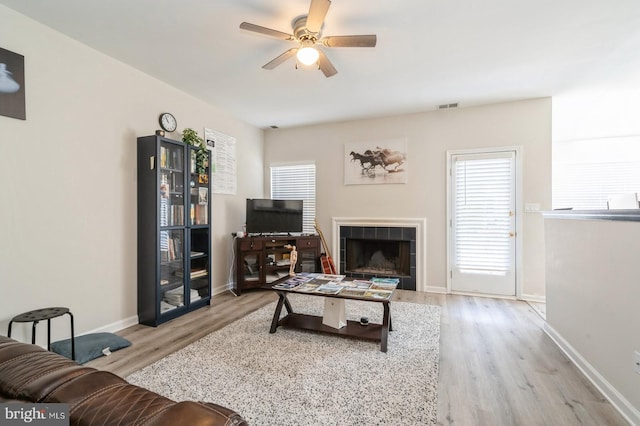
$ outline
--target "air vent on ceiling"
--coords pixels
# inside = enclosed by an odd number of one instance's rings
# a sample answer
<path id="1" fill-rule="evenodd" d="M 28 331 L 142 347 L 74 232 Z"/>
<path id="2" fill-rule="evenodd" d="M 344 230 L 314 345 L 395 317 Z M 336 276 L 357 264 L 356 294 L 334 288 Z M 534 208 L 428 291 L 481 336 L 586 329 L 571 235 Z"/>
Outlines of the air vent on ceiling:
<path id="1" fill-rule="evenodd" d="M 438 109 L 443 109 L 456 108 L 458 107 L 458 103 L 450 103 L 448 104 L 444 104 L 438 105 Z"/>

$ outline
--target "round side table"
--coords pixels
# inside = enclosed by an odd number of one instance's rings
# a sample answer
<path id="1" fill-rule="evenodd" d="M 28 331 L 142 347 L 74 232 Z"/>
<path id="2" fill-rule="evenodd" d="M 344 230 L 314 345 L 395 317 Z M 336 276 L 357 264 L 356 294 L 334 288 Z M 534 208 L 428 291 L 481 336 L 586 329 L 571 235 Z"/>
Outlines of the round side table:
<path id="1" fill-rule="evenodd" d="M 47 350 L 50 350 L 51 319 L 68 313 L 70 319 L 71 337 L 71 348 L 72 360 L 75 360 L 75 350 L 74 327 L 74 323 L 73 316 L 69 309 L 64 307 L 49 307 L 51 308 L 46 308 L 29 311 L 16 316 L 9 322 L 8 329 L 8 337 L 11 337 L 12 324 L 15 322 L 20 323 L 33 322 L 32 329 L 32 344 L 35 344 L 36 338 L 36 325 L 43 320 L 47 320 Z"/>

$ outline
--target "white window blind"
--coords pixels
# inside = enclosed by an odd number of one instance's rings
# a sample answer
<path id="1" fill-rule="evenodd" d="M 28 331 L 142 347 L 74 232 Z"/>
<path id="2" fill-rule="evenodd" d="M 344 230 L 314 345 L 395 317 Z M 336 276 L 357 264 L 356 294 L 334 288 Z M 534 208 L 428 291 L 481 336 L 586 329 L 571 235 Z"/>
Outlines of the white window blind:
<path id="1" fill-rule="evenodd" d="M 618 138 L 609 138 L 555 142 L 553 147 L 552 178 L 552 205 L 553 209 L 566 208 L 572 208 L 576 210 L 607 209 L 607 200 L 611 196 L 636 193 L 640 193 L 640 137 L 622 137 Z"/>
<path id="2" fill-rule="evenodd" d="M 285 165 L 277 165 L 271 166 L 271 198 L 284 200 L 288 199 L 299 200 L 303 200 L 303 233 L 313 233 L 315 230 L 314 225 L 314 221 L 316 214 L 316 169 L 314 163 L 307 164 Z"/>
<path id="3" fill-rule="evenodd" d="M 454 158 L 454 223 L 455 265 L 461 270 L 483 271 L 489 273 L 504 273 L 511 268 L 511 243 L 509 233 L 512 229 L 513 182 L 513 158 L 511 153 L 503 158 L 484 158 L 474 159 Z"/>

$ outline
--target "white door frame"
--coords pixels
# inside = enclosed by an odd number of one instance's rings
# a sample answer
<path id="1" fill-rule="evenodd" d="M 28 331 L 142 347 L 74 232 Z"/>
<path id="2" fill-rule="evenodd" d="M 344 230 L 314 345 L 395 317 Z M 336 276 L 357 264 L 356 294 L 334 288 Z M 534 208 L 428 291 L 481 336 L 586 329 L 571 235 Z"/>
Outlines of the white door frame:
<path id="1" fill-rule="evenodd" d="M 515 243 L 515 282 L 516 286 L 515 291 L 515 299 L 521 299 L 522 289 L 522 256 L 523 202 L 522 191 L 523 187 L 522 158 L 522 147 L 518 146 L 508 146 L 504 147 L 494 147 L 470 149 L 452 150 L 446 150 L 447 161 L 446 174 L 447 172 L 446 185 L 446 206 L 447 252 L 446 259 L 447 267 L 446 271 L 447 293 L 449 294 L 457 292 L 452 292 L 451 283 L 451 273 L 453 265 L 453 261 L 451 252 L 452 246 L 451 240 L 452 236 L 452 186 L 452 159 L 454 155 L 478 154 L 489 153 L 497 153 L 510 151 L 515 153 L 515 204 L 516 208 L 515 225 L 516 234 Z M 474 296 L 482 295 L 473 293 Z M 505 296 L 504 298 L 513 298 Z"/>

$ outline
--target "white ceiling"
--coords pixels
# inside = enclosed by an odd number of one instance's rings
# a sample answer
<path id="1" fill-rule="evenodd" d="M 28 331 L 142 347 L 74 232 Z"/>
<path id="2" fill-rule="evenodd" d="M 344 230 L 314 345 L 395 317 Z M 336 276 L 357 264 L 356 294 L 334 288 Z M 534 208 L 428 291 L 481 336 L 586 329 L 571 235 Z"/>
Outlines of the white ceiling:
<path id="1" fill-rule="evenodd" d="M 318 70 L 296 69 L 294 58 L 270 72 L 260 67 L 294 45 L 288 42 L 238 29 L 243 20 L 291 34 L 291 20 L 308 12 L 310 0 L 27 0 L 0 0 L 3 4 L 192 95 L 221 108 L 258 127 L 282 127 L 433 110 L 437 105 L 458 102 L 460 107 L 535 97 L 553 96 L 606 82 L 639 81 L 640 72 L 640 0 L 334 0 L 326 17 L 322 35 L 378 34 L 376 48 L 325 48 L 326 53 L 339 73 L 328 79 Z"/>

